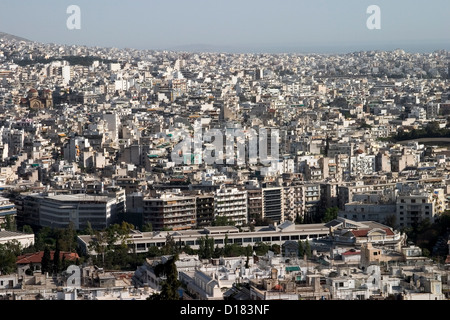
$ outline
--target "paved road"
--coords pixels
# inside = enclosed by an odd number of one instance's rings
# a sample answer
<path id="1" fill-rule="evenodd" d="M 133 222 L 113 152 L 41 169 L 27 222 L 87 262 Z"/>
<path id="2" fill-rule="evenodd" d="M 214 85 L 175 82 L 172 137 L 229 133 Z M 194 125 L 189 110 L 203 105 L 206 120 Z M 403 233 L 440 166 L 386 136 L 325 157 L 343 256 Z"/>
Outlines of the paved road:
<path id="1" fill-rule="evenodd" d="M 400 141 L 398 143 L 402 144 L 406 144 L 410 142 L 417 142 L 421 143 L 428 142 L 445 142 L 450 143 L 450 138 L 418 138 L 420 139 L 416 139 Z"/>

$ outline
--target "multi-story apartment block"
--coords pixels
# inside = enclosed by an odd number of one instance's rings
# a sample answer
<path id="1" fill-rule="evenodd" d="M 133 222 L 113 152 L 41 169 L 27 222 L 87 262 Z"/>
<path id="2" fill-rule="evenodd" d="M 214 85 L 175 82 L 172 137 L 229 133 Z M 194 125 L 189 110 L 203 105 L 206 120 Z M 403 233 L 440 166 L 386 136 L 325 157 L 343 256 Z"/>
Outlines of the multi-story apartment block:
<path id="1" fill-rule="evenodd" d="M 303 216 L 302 197 L 302 185 L 294 182 L 289 185 L 283 187 L 284 210 L 284 219 L 293 221 L 299 216 Z"/>
<path id="2" fill-rule="evenodd" d="M 248 216 L 249 222 L 254 222 L 258 220 L 262 220 L 263 218 L 262 205 L 262 190 L 261 188 L 257 188 L 255 189 L 249 189 L 247 190 L 248 210 Z"/>
<path id="3" fill-rule="evenodd" d="M 171 194 L 163 194 L 158 197 L 150 197 L 148 198 L 144 197 L 143 204 L 143 225 L 150 223 L 154 230 L 182 230 L 191 229 L 195 227 L 197 223 L 196 210 L 196 198 L 192 196 L 186 196 Z"/>
<path id="4" fill-rule="evenodd" d="M 445 198 L 443 189 L 435 189 L 430 191 L 420 190 L 409 192 L 400 193 L 396 201 L 397 211 L 397 222 L 399 227 L 405 227 L 414 225 L 426 219 L 433 223 L 438 216 L 445 210 Z"/>
<path id="5" fill-rule="evenodd" d="M 197 227 L 203 227 L 210 226 L 214 219 L 214 194 L 203 194 L 196 196 L 196 209 Z"/>
<path id="6" fill-rule="evenodd" d="M 321 198 L 320 191 L 321 193 L 321 188 L 319 183 L 308 183 L 303 185 L 303 204 L 304 212 L 303 217 L 304 215 L 304 221 L 310 223 L 319 215 L 321 207 Z"/>
<path id="7" fill-rule="evenodd" d="M 13 204 L 9 199 L 2 197 L 0 197 L 0 226 L 7 222 L 7 217 L 9 217 L 11 223 L 15 223 L 14 222 L 16 218 L 17 212 L 14 202 Z"/>
<path id="8" fill-rule="evenodd" d="M 339 216 L 350 219 L 354 221 L 366 221 L 368 220 L 383 223 L 392 216 L 396 216 L 396 204 L 394 203 L 366 202 L 356 201 L 345 204 L 345 210 L 340 212 L 339 211 Z"/>
<path id="9" fill-rule="evenodd" d="M 280 187 L 276 188 L 262 188 L 262 212 L 263 218 L 269 219 L 273 222 L 279 223 L 284 221 L 284 195 L 283 188 Z"/>
<path id="10" fill-rule="evenodd" d="M 375 155 L 371 155 L 359 154 L 359 155 L 352 157 L 350 157 L 350 170 L 351 174 L 356 175 L 369 175 L 374 173 L 376 169 L 375 164 Z"/>
<path id="11" fill-rule="evenodd" d="M 247 190 L 240 190 L 237 188 L 231 188 L 223 186 L 216 191 L 214 198 L 214 207 L 215 217 L 220 216 L 226 217 L 231 221 L 237 226 L 244 224 L 248 222 L 248 215 Z"/>

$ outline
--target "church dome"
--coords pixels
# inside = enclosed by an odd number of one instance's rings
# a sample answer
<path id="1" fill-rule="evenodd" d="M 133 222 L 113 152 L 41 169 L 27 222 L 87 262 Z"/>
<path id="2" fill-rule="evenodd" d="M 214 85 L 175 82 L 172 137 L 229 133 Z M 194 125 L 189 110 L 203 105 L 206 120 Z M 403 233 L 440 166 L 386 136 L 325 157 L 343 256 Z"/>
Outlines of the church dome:
<path id="1" fill-rule="evenodd" d="M 28 93 L 28 98 L 34 98 L 38 97 L 38 91 L 35 89 L 33 88 L 29 90 Z"/>

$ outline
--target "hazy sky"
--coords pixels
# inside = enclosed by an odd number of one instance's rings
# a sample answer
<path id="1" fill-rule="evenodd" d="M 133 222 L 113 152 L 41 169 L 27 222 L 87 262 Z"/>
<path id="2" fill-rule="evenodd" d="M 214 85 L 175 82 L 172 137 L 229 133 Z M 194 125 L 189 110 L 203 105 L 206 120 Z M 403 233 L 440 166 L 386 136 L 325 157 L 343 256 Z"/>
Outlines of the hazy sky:
<path id="1" fill-rule="evenodd" d="M 401 48 L 409 51 L 432 51 L 440 49 L 450 49 L 450 0 L 444 0 L 306 0 L 120 0 L 0 0 L 0 31 L 9 33 L 39 42 L 140 49 L 169 49 L 202 44 L 244 51 L 321 51 L 387 50 Z M 65 24 L 70 15 L 65 12 L 70 4 L 81 8 L 81 30 L 69 30 Z M 370 15 L 366 11 L 370 5 L 378 5 L 381 10 L 381 30 L 369 30 L 365 24 Z"/>

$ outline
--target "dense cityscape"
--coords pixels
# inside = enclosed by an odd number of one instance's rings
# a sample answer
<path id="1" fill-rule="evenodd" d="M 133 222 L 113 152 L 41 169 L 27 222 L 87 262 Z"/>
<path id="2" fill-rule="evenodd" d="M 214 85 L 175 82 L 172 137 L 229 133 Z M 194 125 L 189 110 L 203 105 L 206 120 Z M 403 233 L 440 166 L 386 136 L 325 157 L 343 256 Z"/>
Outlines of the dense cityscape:
<path id="1" fill-rule="evenodd" d="M 138 50 L 38 43 L 2 33 L 0 40 L 0 300 L 435 300 L 449 300 L 450 241 L 450 52 L 443 50 L 430 53 L 410 53 L 399 49 L 391 51 L 362 51 L 343 54 L 268 54 Z"/>

